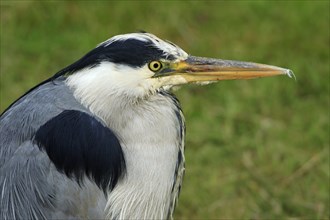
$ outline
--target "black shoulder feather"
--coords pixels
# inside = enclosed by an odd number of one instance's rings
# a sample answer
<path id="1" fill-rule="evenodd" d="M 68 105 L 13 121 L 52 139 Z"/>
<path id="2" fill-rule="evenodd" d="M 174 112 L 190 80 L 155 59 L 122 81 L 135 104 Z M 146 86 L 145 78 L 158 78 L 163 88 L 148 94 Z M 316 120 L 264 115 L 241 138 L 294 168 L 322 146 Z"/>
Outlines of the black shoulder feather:
<path id="1" fill-rule="evenodd" d="M 59 171 L 64 173 L 70 178 L 75 178 L 80 184 L 85 174 L 98 185 L 103 190 L 112 189 L 125 171 L 125 164 L 124 155 L 118 139 L 112 131 L 93 117 L 86 113 L 74 110 L 66 110 L 61 113 L 47 122 L 38 129 L 34 139 L 40 148 L 46 151 L 50 159 Z"/>

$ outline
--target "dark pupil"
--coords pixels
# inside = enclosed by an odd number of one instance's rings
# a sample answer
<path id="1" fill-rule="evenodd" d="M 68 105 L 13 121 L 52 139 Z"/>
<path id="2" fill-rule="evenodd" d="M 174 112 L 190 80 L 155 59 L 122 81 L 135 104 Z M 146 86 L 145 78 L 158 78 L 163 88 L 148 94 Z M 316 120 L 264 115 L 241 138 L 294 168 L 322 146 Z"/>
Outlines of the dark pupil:
<path id="1" fill-rule="evenodd" d="M 159 66 L 159 64 L 158 63 L 154 63 L 153 66 L 156 70 Z"/>

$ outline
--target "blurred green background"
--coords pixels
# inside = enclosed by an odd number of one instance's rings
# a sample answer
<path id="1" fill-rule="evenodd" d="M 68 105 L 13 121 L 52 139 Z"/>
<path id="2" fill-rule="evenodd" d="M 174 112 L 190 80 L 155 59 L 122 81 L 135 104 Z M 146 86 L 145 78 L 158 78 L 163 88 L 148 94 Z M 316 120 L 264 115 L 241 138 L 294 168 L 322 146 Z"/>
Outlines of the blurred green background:
<path id="1" fill-rule="evenodd" d="M 172 1 L 132 1 L 110 2 L 102 1 L 66 2 L 62 1 L 42 2 L 1 0 L 1 84 L 0 108 L 1 112 L 12 102 L 30 88 L 79 58 L 100 42 L 114 35 L 144 30 L 174 42 L 193 55 L 259 62 L 290 68 L 296 73 L 297 81 L 284 76 L 244 81 L 227 81 L 202 87 L 195 85 L 186 86 L 175 92 L 181 101 L 187 122 L 186 159 L 186 172 L 183 188 L 175 215 L 175 219 L 329 219 L 329 13 L 329 1 Z"/>

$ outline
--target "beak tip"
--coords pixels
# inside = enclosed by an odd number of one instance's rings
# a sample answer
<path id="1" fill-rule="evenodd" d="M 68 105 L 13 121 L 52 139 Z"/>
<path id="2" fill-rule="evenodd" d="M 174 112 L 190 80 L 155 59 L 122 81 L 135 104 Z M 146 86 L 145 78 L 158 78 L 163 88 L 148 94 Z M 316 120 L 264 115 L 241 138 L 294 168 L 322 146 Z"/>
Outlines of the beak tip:
<path id="1" fill-rule="evenodd" d="M 287 68 L 284 72 L 287 76 L 296 80 L 296 77 L 292 70 L 288 69 Z"/>

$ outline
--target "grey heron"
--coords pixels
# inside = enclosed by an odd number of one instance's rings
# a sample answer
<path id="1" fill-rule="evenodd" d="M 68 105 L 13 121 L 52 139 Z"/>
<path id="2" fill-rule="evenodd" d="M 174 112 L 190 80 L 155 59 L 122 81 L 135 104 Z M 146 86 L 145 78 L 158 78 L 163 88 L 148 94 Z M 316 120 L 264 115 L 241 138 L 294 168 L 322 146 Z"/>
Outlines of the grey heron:
<path id="1" fill-rule="evenodd" d="M 290 70 L 268 65 L 245 62 L 206 58 L 191 56 L 176 45 L 148 33 L 133 33 L 115 36 L 101 43 L 77 61 L 61 70 L 48 79 L 31 89 L 12 104 L 2 114 L 0 120 L 0 219 L 167 219 L 171 218 L 179 195 L 185 168 L 184 160 L 185 121 L 179 102 L 170 91 L 171 87 L 191 83 L 205 83 L 233 79 L 246 79 L 278 75 L 293 75 Z"/>

